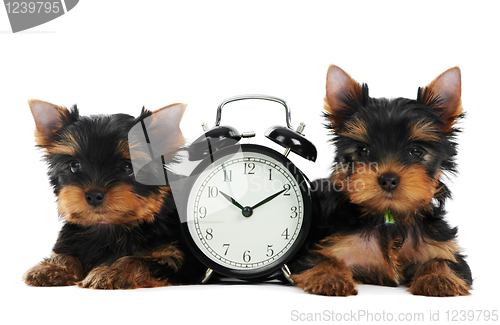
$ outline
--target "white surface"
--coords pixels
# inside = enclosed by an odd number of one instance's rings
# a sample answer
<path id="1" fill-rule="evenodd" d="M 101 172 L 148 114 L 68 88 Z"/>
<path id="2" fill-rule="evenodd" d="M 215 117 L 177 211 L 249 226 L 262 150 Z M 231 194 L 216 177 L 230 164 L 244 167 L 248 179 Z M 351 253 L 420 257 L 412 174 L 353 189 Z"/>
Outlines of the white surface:
<path id="1" fill-rule="evenodd" d="M 55 324 L 70 323 L 170 323 L 189 320 L 201 323 L 293 323 L 293 313 L 321 313 L 331 310 L 343 313 L 362 310 L 372 313 L 422 313 L 428 322 L 432 313 L 439 312 L 440 322 L 446 321 L 446 310 L 498 310 L 498 228 L 499 224 L 497 167 L 499 106 L 498 101 L 498 32 L 500 27 L 495 2 L 372 2 L 360 3 L 324 1 L 297 2 L 285 1 L 220 2 L 216 1 L 88 1 L 82 1 L 69 13 L 49 23 L 18 34 L 11 34 L 5 10 L 0 9 L 0 99 L 3 123 L 1 128 L 2 216 L 0 243 L 2 258 L 0 271 L 2 280 L 0 318 L 13 323 L 48 321 Z M 56 204 L 33 140 L 34 123 L 25 100 L 35 98 L 67 106 L 77 103 L 83 115 L 120 112 L 138 115 L 142 106 L 153 110 L 175 102 L 189 102 L 181 127 L 187 137 L 193 139 L 201 133 L 201 122 L 213 125 L 217 105 L 228 96 L 250 93 L 262 93 L 284 98 L 291 107 L 293 126 L 306 122 L 305 134 L 318 148 L 318 161 L 314 164 L 291 154 L 290 159 L 312 179 L 328 175 L 333 154 L 321 116 L 327 67 L 331 63 L 339 65 L 360 82 L 367 82 L 372 96 L 416 98 L 418 86 L 424 86 L 448 68 L 458 65 L 462 68 L 463 105 L 468 117 L 461 122 L 459 165 L 460 175 L 449 182 L 455 198 L 447 204 L 450 224 L 459 226 L 459 242 L 467 255 L 475 280 L 473 293 L 470 297 L 442 298 L 414 297 L 403 288 L 360 286 L 358 296 L 346 298 L 306 295 L 296 288 L 273 285 L 245 285 L 173 287 L 130 291 L 96 291 L 77 288 L 30 288 L 21 281 L 22 273 L 49 254 L 62 224 L 56 216 Z M 242 132 L 252 130 L 261 135 L 271 125 L 285 123 L 282 108 L 272 103 L 253 104 L 235 103 L 224 107 L 222 124 L 232 125 Z M 262 136 L 256 142 L 266 143 Z"/>

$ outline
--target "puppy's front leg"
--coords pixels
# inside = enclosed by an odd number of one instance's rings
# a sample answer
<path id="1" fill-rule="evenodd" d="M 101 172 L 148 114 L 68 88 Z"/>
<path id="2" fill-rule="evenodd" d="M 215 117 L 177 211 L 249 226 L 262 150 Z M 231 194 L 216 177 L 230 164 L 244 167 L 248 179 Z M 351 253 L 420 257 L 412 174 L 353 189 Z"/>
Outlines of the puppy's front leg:
<path id="1" fill-rule="evenodd" d="M 53 253 L 51 257 L 46 259 L 39 264 L 33 267 L 26 272 L 23 277 L 24 282 L 31 286 L 70 286 L 76 284 L 84 278 L 84 273 L 83 268 L 79 260 L 75 257 L 70 255 Z"/>
<path id="2" fill-rule="evenodd" d="M 471 288 L 472 281 L 469 266 L 460 256 L 457 262 L 449 260 L 437 258 L 432 259 L 423 264 L 416 272 L 409 290 L 413 295 L 438 296 L 442 297 L 447 296 L 470 295 L 469 291 Z"/>
<path id="3" fill-rule="evenodd" d="M 143 287 L 155 287 L 167 285 L 167 282 L 156 279 L 152 276 L 147 266 L 141 258 L 130 256 L 126 256 L 119 259 L 110 266 L 100 266 L 92 269 L 83 281 L 79 282 L 78 285 L 83 288 L 102 289 L 133 289 Z"/>
<path id="4" fill-rule="evenodd" d="M 124 289 L 147 288 L 153 287 L 166 286 L 170 284 L 169 277 L 176 273 L 180 268 L 183 262 L 183 254 L 174 243 L 160 246 L 153 250 L 131 256 L 127 256 L 120 258 L 108 266 L 99 266 L 90 271 L 86 278 L 77 285 L 84 288 L 105 289 Z"/>
<path id="5" fill-rule="evenodd" d="M 334 257 L 321 257 L 319 261 L 311 268 L 299 274 L 292 275 L 292 278 L 298 287 L 302 288 L 305 292 L 322 295 L 333 296 L 342 296 L 357 295 L 356 285 L 355 284 L 352 273 L 347 266 L 344 260 L 341 260 Z"/>

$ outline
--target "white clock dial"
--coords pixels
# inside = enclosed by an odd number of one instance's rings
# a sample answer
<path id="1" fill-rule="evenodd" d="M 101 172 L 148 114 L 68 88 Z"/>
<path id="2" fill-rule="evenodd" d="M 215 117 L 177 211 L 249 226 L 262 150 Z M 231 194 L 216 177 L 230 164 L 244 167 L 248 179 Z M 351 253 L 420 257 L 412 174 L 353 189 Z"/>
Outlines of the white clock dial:
<path id="1" fill-rule="evenodd" d="M 192 186 L 187 204 L 187 223 L 190 234 L 198 248 L 213 261 L 230 269 L 239 270 L 257 269 L 269 265 L 284 255 L 292 246 L 297 239 L 303 223 L 304 203 L 300 188 L 293 174 L 280 162 L 267 155 L 249 151 L 244 151 L 222 157 L 212 164 L 213 168 L 207 169 L 201 173 Z"/>

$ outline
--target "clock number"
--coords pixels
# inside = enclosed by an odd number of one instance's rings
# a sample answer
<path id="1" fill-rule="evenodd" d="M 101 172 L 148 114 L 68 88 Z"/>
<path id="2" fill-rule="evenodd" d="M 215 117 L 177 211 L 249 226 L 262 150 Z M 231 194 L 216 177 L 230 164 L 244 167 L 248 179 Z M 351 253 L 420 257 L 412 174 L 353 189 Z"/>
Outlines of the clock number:
<path id="1" fill-rule="evenodd" d="M 274 246 L 272 245 L 267 245 L 267 251 L 266 256 L 269 257 L 273 256 L 274 252 L 272 248 Z"/>
<path id="2" fill-rule="evenodd" d="M 255 164 L 253 163 L 245 163 L 244 166 L 244 174 L 255 174 L 254 170 L 255 168 Z"/>
<path id="3" fill-rule="evenodd" d="M 225 170 L 224 171 L 224 182 L 231 182 L 232 180 L 232 172 L 230 169 L 229 171 Z"/>
<path id="4" fill-rule="evenodd" d="M 244 252 L 243 255 L 243 261 L 245 262 L 249 262 L 251 260 L 250 251 L 248 250 Z"/>
<path id="5" fill-rule="evenodd" d="M 285 191 L 283 194 L 285 196 L 290 196 L 290 193 L 289 192 L 291 188 L 291 185 L 289 184 L 284 184 L 283 187 Z"/>
<path id="6" fill-rule="evenodd" d="M 223 247 L 227 248 L 226 249 L 224 253 L 225 257 L 227 254 L 228 250 L 230 246 L 230 244 L 223 244 Z"/>
<path id="7" fill-rule="evenodd" d="M 205 235 L 206 240 L 212 240 L 213 238 L 213 229 L 211 228 L 207 228 L 206 231 L 206 237 Z"/>
<path id="8" fill-rule="evenodd" d="M 272 180 L 272 170 L 270 167 L 269 172 L 269 180 Z"/>
<path id="9" fill-rule="evenodd" d="M 287 240 L 288 240 L 289 236 L 288 228 L 284 229 L 286 230 L 280 235 L 286 238 L 284 239 Z"/>
<path id="10" fill-rule="evenodd" d="M 297 208 L 296 206 L 292 206 L 291 209 L 292 213 L 290 217 L 290 218 L 295 219 L 298 215 Z"/>
<path id="11" fill-rule="evenodd" d="M 200 214 L 199 218 L 204 218 L 206 216 L 207 212 L 207 211 L 206 207 L 203 206 L 199 208 L 199 214 Z"/>
<path id="12" fill-rule="evenodd" d="M 214 198 L 218 196 L 219 192 L 217 187 L 215 186 L 209 186 L 207 187 L 208 191 L 208 198 Z"/>

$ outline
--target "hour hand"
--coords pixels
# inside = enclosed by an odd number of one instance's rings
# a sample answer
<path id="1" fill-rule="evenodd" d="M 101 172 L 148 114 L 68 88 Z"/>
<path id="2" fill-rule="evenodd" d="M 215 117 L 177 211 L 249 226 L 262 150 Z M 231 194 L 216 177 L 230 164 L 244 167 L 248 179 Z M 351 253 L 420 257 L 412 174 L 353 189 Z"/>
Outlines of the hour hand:
<path id="1" fill-rule="evenodd" d="M 230 196 L 226 194 L 221 191 L 218 192 L 224 196 L 224 198 L 225 198 L 234 205 L 238 207 L 239 209 L 243 210 L 244 208 L 244 207 L 231 197 Z"/>

